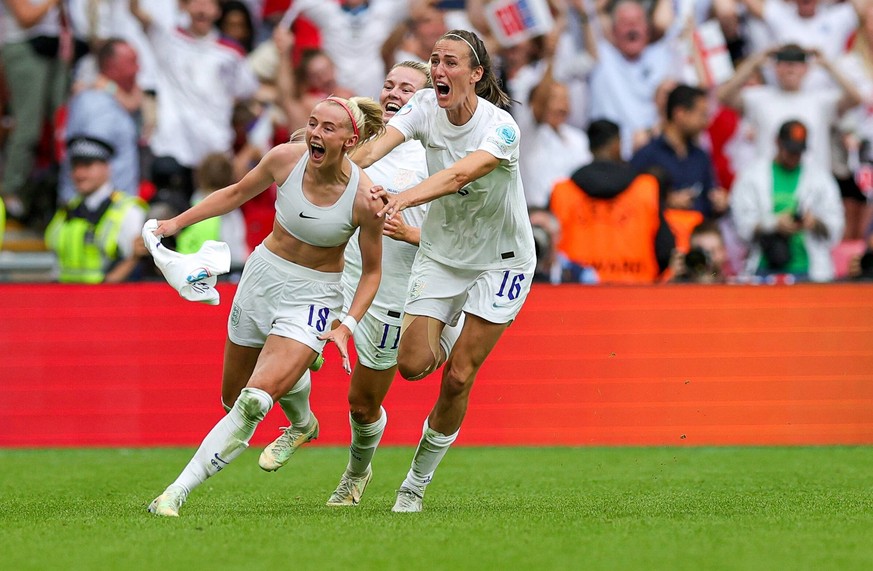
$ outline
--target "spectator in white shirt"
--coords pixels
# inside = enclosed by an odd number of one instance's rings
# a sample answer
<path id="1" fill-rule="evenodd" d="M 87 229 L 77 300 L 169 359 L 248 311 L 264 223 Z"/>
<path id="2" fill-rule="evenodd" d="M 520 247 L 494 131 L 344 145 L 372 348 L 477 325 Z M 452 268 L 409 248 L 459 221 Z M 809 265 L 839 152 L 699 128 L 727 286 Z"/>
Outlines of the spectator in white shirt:
<path id="1" fill-rule="evenodd" d="M 378 98 L 385 75 L 385 68 L 380 48 L 399 22 L 406 18 L 409 12 L 409 0 L 341 0 L 337 2 L 322 0 L 294 0 L 294 4 L 304 16 L 317 26 L 321 34 L 322 47 L 337 67 L 339 83 L 352 89 L 356 95 Z"/>
<path id="2" fill-rule="evenodd" d="M 832 281 L 836 275 L 831 252 L 841 239 L 844 227 L 844 214 L 837 184 L 830 172 L 822 169 L 813 163 L 804 164 L 801 157 L 807 148 L 808 133 L 805 124 L 796 120 L 789 120 L 779 126 L 774 137 L 774 156 L 763 156 L 743 170 L 735 181 L 730 194 L 732 215 L 739 235 L 750 247 L 745 269 L 746 274 L 765 276 L 782 273 L 792 274 L 799 278 L 819 282 Z"/>
<path id="3" fill-rule="evenodd" d="M 139 69 L 138 55 L 130 43 L 117 38 L 113 38 L 104 42 L 96 53 L 98 73 L 93 82 L 69 100 L 66 128 L 67 137 L 87 136 L 102 140 L 112 145 L 114 152 L 110 160 L 110 169 L 113 188 L 136 197 L 139 193 L 140 176 L 139 133 L 135 115 L 140 111 L 143 95 L 136 83 L 137 73 Z M 74 182 L 71 176 L 71 166 L 69 157 L 65 157 L 61 164 L 59 187 L 59 200 L 65 203 L 75 196 Z"/>
<path id="4" fill-rule="evenodd" d="M 776 46 L 794 43 L 806 48 L 819 50 L 828 60 L 834 61 L 844 50 L 848 40 L 857 30 L 859 23 L 859 16 L 868 0 L 850 0 L 846 2 L 829 3 L 818 0 L 741 0 L 753 16 L 762 20 L 768 27 L 772 44 Z M 804 81 L 804 88 L 819 87 L 834 87 L 834 81 L 823 69 L 812 69 Z"/>
<path id="5" fill-rule="evenodd" d="M 808 150 L 805 159 L 814 162 L 827 171 L 831 173 L 831 157 L 830 136 L 831 130 L 839 116 L 862 101 L 859 91 L 819 52 L 806 50 L 795 44 L 788 44 L 776 49 L 767 50 L 751 57 L 740 66 L 732 78 L 719 87 L 717 94 L 722 102 L 740 111 L 754 128 L 756 133 L 757 157 L 769 157 L 775 154 L 776 132 L 787 119 L 797 118 L 805 124 L 809 132 Z M 811 62 L 816 63 L 828 72 L 841 89 L 801 89 Z M 744 87 L 748 79 L 772 57 L 775 61 L 774 67 L 778 84 Z"/>
<path id="6" fill-rule="evenodd" d="M 347 98 L 353 95 L 351 90 L 337 84 L 335 67 L 330 58 L 322 50 L 307 50 L 303 52 L 299 66 L 293 68 L 291 53 L 293 49 L 295 38 L 290 30 L 277 26 L 273 32 L 273 41 L 278 54 L 278 63 L 276 71 L 277 102 L 284 112 L 287 119 L 287 125 L 292 132 L 305 126 L 312 110 L 321 100 L 332 95 Z"/>
<path id="7" fill-rule="evenodd" d="M 157 65 L 152 48 L 142 27 L 130 11 L 129 0 L 69 0 L 69 15 L 74 29 L 87 39 L 92 48 L 90 52 L 95 53 L 94 46 L 98 46 L 110 38 L 120 38 L 130 43 L 138 55 L 140 70 L 137 77 L 137 82 L 141 89 L 147 92 L 153 92 L 157 89 L 156 82 L 156 71 Z M 140 0 L 141 7 L 150 14 L 155 22 L 161 22 L 164 27 L 174 27 L 179 22 L 180 14 L 177 0 Z M 75 71 L 75 82 L 87 85 L 94 81 L 98 72 L 95 59 L 90 55 L 83 58 L 78 64 Z"/>
<path id="8" fill-rule="evenodd" d="M 531 90 L 529 98 L 530 114 L 520 113 L 517 120 L 522 131 L 520 161 L 522 181 L 528 208 L 548 208 L 552 188 L 557 181 L 567 178 L 579 168 L 590 162 L 592 158 L 589 148 L 587 135 L 579 129 L 567 124 L 570 111 L 570 91 L 566 85 L 553 78 L 553 67 L 555 56 L 554 41 L 546 41 L 546 68 L 542 80 Z"/>
<path id="9" fill-rule="evenodd" d="M 139 0 L 130 0 L 130 10 L 146 30 L 158 62 L 158 110 L 156 131 L 150 142 L 152 151 L 167 176 L 180 178 L 181 190 L 188 198 L 193 190 L 192 171 L 209 152 L 230 152 L 233 143 L 232 114 L 234 101 L 251 96 L 258 89 L 258 81 L 246 62 L 237 43 L 221 38 L 215 26 L 220 14 L 218 0 L 186 0 L 181 4 L 191 20 L 186 29 L 168 29 L 139 7 Z"/>
<path id="10" fill-rule="evenodd" d="M 33 1 L 25 0 L 1 0 L 0 9 L 0 54 L 7 87 L 11 114 L 15 121 L 15 126 L 6 142 L 0 195 L 8 217 L 23 220 L 29 216 L 31 207 L 37 208 L 34 188 L 28 184 L 45 119 L 62 103 L 68 88 L 68 62 L 59 56 L 59 37 L 61 33 L 59 18 L 58 0 Z"/>
<path id="11" fill-rule="evenodd" d="M 677 59 L 678 55 L 673 48 L 671 35 L 651 43 L 651 28 L 643 4 L 634 0 L 617 0 L 610 12 L 610 27 L 597 42 L 597 62 L 591 74 L 590 86 L 591 104 L 590 116 L 612 120 L 620 126 L 622 134 L 623 156 L 630 157 L 634 132 L 647 130 L 654 126 L 659 118 L 653 98 L 657 87 L 681 68 Z"/>

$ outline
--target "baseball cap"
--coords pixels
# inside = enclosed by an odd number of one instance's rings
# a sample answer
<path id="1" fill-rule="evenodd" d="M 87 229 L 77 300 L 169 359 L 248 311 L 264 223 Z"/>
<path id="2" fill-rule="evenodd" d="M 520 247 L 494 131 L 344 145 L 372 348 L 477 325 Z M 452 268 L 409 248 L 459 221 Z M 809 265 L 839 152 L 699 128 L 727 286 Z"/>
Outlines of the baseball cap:
<path id="1" fill-rule="evenodd" d="M 67 142 L 67 149 L 68 155 L 71 161 L 87 162 L 98 161 L 108 162 L 114 154 L 114 148 L 110 143 L 93 137 L 85 136 L 77 136 L 70 138 Z"/>
<path id="2" fill-rule="evenodd" d="M 804 48 L 797 44 L 784 44 L 779 50 L 775 52 L 774 56 L 777 61 L 790 62 L 805 62 L 807 58 L 807 52 Z"/>
<path id="3" fill-rule="evenodd" d="M 782 124 L 779 130 L 777 139 L 780 145 L 787 151 L 793 153 L 801 153 L 806 150 L 807 136 L 807 128 L 803 123 L 797 120 L 790 120 Z"/>

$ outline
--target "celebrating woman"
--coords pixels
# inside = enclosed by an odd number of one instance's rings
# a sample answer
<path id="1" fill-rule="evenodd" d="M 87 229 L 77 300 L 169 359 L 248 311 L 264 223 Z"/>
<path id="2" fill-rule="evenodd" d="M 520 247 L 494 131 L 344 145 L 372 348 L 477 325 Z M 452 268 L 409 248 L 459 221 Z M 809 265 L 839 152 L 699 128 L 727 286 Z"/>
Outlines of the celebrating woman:
<path id="1" fill-rule="evenodd" d="M 499 86 L 483 42 L 472 32 L 453 29 L 438 40 L 431 53 L 430 68 L 434 90 L 420 90 L 389 122 L 384 135 L 355 152 L 352 158 L 362 166 L 369 166 L 406 140 L 417 139 L 425 146 L 429 177 L 408 190 L 395 194 L 376 186 L 371 198 L 383 206 L 377 215 L 392 218 L 408 207 L 431 203 L 421 231 L 420 247 L 412 269 L 399 345 L 398 368 L 404 379 L 421 379 L 445 363 L 439 397 L 425 422 L 421 439 L 408 474 L 397 494 L 394 512 L 420 512 L 425 489 L 444 454 L 458 435 L 476 374 L 504 331 L 519 312 L 528 293 L 535 265 L 534 243 L 518 168 L 519 127 L 508 113 L 497 106 L 507 106 L 509 99 Z M 445 325 L 455 325 L 463 312 L 465 319 L 458 340 L 449 355 L 439 342 Z"/>
<path id="2" fill-rule="evenodd" d="M 274 229 L 247 261 L 230 313 L 222 379 L 222 400 L 229 413 L 214 426 L 178 478 L 148 506 L 151 512 L 161 516 L 175 516 L 191 491 L 243 452 L 259 423 L 275 403 L 290 393 L 309 396 L 309 368 L 328 340 L 335 343 L 342 357 L 345 370 L 350 371 L 346 343 L 375 296 L 380 281 L 383 217 L 375 215 L 380 205 L 370 197 L 371 179 L 345 156 L 358 145 L 384 129 L 379 103 L 367 98 L 342 99 L 330 97 L 313 108 L 305 132 L 305 144 L 288 143 L 275 147 L 240 181 L 215 192 L 175 218 L 160 222 L 154 234 L 170 237 L 186 226 L 233 210 L 274 183 L 279 184 Z M 363 270 L 347 314 L 338 327 L 330 329 L 344 302 L 340 281 L 345 245 L 358 227 Z M 317 437 L 318 426 L 313 416 L 301 430 L 306 440 Z"/>

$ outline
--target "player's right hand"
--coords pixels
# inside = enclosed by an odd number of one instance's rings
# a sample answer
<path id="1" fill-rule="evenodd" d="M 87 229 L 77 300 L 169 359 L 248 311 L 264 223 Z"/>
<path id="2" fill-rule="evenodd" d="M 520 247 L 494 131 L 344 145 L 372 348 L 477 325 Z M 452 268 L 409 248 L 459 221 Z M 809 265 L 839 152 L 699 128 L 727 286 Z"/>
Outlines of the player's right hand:
<path id="1" fill-rule="evenodd" d="M 179 232 L 181 228 L 172 220 L 159 220 L 157 228 L 153 232 L 154 235 L 160 237 L 167 237 L 172 236 Z"/>

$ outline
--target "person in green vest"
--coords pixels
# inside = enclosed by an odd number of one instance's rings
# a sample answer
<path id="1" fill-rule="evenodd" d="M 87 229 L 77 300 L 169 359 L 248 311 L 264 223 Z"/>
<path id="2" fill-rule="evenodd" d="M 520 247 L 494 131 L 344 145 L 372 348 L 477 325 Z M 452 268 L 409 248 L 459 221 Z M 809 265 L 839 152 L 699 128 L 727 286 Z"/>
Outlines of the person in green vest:
<path id="1" fill-rule="evenodd" d="M 176 242 L 176 250 L 183 255 L 197 252 L 206 240 L 215 240 L 227 243 L 231 253 L 231 268 L 241 269 L 251 252 L 246 239 L 246 223 L 241 210 L 237 208 L 222 216 L 209 218 L 188 227 L 178 234 Z M 207 154 L 198 166 L 194 174 L 196 189 L 192 196 L 191 205 L 196 204 L 213 192 L 233 183 L 233 166 L 229 158 L 223 153 Z"/>
<path id="2" fill-rule="evenodd" d="M 47 228 L 45 238 L 47 247 L 58 255 L 59 279 L 62 283 L 116 283 L 128 280 L 136 269 L 140 259 L 145 253 L 144 247 L 135 245 L 145 221 L 146 205 L 142 200 L 112 189 L 109 161 L 115 151 L 110 144 L 97 138 L 81 136 L 70 139 L 67 144 L 71 165 L 71 175 L 77 195 L 56 212 Z"/>
<path id="3" fill-rule="evenodd" d="M 814 161 L 803 161 L 807 148 L 807 126 L 800 121 L 792 119 L 783 123 L 778 131 L 775 157 L 763 158 L 745 167 L 734 182 L 730 198 L 732 216 L 739 236 L 749 247 L 745 270 L 745 275 L 767 278 L 785 276 L 804 281 L 825 282 L 834 280 L 835 272 L 831 251 L 842 240 L 845 218 L 838 185 L 831 172 L 821 167 Z"/>

